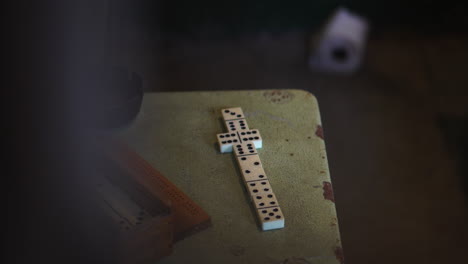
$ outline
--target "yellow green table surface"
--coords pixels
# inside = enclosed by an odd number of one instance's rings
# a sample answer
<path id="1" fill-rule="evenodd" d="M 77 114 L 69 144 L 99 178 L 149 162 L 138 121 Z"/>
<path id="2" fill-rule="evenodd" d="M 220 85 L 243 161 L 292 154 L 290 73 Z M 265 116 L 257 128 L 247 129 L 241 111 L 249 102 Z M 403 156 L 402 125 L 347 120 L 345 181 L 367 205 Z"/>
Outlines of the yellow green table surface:
<path id="1" fill-rule="evenodd" d="M 334 200 L 332 196 L 331 184 L 324 141 L 321 136 L 321 122 L 317 100 L 311 93 L 299 90 L 248 91 L 145 93 L 141 111 L 134 122 L 126 129 L 121 132 L 121 137 L 151 164 L 208 212 L 212 219 L 213 226 L 208 229 L 175 244 L 173 254 L 159 262 L 162 263 L 343 263 L 342 251 Z M 249 203 L 233 153 L 220 154 L 217 146 L 216 134 L 226 132 L 221 119 L 220 108 L 242 106 L 249 127 L 259 129 L 263 138 L 263 147 L 258 151 L 268 177 L 285 217 L 285 229 L 262 232 L 256 221 L 255 213 Z"/>

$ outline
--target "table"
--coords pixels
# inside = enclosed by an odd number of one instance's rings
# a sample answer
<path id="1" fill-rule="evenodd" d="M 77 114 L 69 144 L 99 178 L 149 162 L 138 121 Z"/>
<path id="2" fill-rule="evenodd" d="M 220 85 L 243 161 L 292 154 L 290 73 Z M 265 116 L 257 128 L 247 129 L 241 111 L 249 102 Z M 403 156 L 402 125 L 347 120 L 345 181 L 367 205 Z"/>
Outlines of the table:
<path id="1" fill-rule="evenodd" d="M 159 261 L 162 263 L 343 263 L 343 256 L 336 212 L 317 100 L 311 93 L 301 90 L 256 90 L 252 91 L 229 91 L 150 93 L 144 95 L 141 111 L 133 123 L 118 134 L 122 138 L 151 164 L 210 214 L 214 226 L 175 244 L 173 255 Z M 286 225 L 284 229 L 262 232 L 257 224 L 255 213 L 249 203 L 233 153 L 220 154 L 217 146 L 216 134 L 225 132 L 220 113 L 221 108 L 242 106 L 249 127 L 259 129 L 263 138 L 263 148 L 258 150 L 260 157 L 285 217 Z"/>

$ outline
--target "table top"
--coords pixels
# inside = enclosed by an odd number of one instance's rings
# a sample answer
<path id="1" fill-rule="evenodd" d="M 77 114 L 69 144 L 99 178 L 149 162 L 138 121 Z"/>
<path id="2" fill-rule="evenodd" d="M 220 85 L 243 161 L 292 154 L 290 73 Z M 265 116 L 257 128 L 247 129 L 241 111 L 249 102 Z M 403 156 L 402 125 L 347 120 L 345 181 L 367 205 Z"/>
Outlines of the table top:
<path id="1" fill-rule="evenodd" d="M 336 213 L 317 99 L 311 93 L 300 90 L 257 90 L 251 91 L 145 93 L 141 110 L 135 121 L 127 128 L 120 132 L 120 136 L 144 158 L 204 209 L 211 216 L 213 226 L 175 244 L 173 254 L 163 259 L 161 263 L 343 263 L 343 257 Z M 262 232 L 256 221 L 256 215 L 249 203 L 233 153 L 220 153 L 217 144 L 216 134 L 226 132 L 221 117 L 220 109 L 241 106 L 250 129 L 259 129 L 263 139 L 263 147 L 258 151 L 268 177 L 285 217 L 285 228 Z"/>

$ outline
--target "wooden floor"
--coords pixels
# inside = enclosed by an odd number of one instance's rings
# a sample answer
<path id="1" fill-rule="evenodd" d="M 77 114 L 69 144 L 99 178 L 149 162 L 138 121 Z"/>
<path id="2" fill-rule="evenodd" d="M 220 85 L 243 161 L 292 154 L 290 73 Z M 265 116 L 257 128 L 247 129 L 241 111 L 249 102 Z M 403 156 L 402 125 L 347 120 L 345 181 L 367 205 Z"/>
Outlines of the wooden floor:
<path id="1" fill-rule="evenodd" d="M 176 91 L 258 89 L 305 89 L 315 94 L 319 99 L 342 237 L 344 253 L 348 264 L 359 263 L 461 263 L 466 260 L 468 245 L 468 194 L 462 192 L 462 177 L 457 168 L 455 153 L 449 149 L 438 122 L 439 117 L 446 115 L 462 115 L 468 113 L 468 37 L 454 34 L 423 35 L 411 32 L 373 32 L 369 41 L 365 62 L 361 70 L 353 76 L 336 76 L 311 73 L 305 65 L 306 51 L 306 34 L 299 32 L 276 34 L 262 33 L 231 37 L 216 37 L 217 32 L 206 31 L 196 35 L 172 36 L 151 32 L 130 33 L 122 35 L 114 51 L 116 62 L 143 75 L 146 91 Z"/>

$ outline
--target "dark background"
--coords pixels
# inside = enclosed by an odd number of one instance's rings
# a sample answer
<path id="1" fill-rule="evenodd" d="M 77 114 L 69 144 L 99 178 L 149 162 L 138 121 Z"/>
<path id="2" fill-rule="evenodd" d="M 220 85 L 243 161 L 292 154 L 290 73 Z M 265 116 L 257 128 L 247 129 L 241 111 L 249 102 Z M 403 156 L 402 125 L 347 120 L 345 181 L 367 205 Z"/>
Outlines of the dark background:
<path id="1" fill-rule="evenodd" d="M 19 1 L 7 7 L 3 22 L 6 31 L 4 44 L 6 119 L 7 128 L 5 184 L 7 207 L 7 258 L 9 263 L 42 262 L 111 262 L 115 245 L 87 192 L 87 178 L 92 176 L 95 161 L 92 157 L 95 117 L 102 102 L 121 93 L 105 82 L 107 69 L 117 66 L 140 74 L 145 91 L 174 91 L 264 89 L 305 89 L 316 95 L 320 105 L 346 263 L 463 263 L 468 249 L 467 174 L 467 125 L 468 50 L 466 4 L 455 1 L 426 1 L 422 3 L 402 1 L 119 1 L 35 2 Z M 344 5 L 367 18 L 371 25 L 364 63 L 356 74 L 349 76 L 313 73 L 307 67 L 308 41 L 338 5 Z"/>

